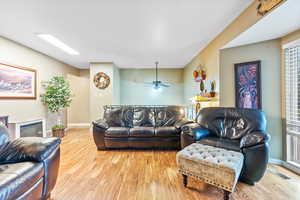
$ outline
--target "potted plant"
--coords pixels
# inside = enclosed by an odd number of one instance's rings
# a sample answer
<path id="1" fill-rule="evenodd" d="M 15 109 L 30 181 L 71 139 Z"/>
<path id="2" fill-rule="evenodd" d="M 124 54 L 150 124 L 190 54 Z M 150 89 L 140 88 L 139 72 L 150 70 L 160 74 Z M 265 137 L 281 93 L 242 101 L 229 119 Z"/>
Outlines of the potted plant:
<path id="1" fill-rule="evenodd" d="M 57 123 L 52 128 L 52 132 L 53 136 L 58 137 L 63 137 L 65 132 L 65 127 L 63 123 L 62 116 L 63 118 L 63 110 L 68 107 L 69 107 L 72 101 L 72 97 L 70 88 L 69 83 L 64 77 L 60 76 L 55 76 L 49 81 L 45 82 L 44 81 L 42 85 L 45 89 L 45 93 L 41 95 L 41 99 L 43 103 L 47 106 L 49 111 L 53 113 L 57 113 Z"/>
<path id="2" fill-rule="evenodd" d="M 211 97 L 215 97 L 216 93 L 215 90 L 216 86 L 216 82 L 214 79 L 211 83 L 211 89 L 210 93 Z"/>

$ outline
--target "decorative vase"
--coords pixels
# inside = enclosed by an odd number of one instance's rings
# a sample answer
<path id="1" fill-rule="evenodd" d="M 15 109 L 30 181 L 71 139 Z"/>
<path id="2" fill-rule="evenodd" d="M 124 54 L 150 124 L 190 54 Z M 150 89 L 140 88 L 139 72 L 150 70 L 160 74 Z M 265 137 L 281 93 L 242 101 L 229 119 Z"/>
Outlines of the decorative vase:
<path id="1" fill-rule="evenodd" d="M 202 79 L 200 82 L 200 88 L 201 94 L 202 96 L 205 89 L 204 81 Z"/>
<path id="2" fill-rule="evenodd" d="M 210 93 L 211 97 L 215 97 L 216 93 L 217 92 L 211 91 Z"/>

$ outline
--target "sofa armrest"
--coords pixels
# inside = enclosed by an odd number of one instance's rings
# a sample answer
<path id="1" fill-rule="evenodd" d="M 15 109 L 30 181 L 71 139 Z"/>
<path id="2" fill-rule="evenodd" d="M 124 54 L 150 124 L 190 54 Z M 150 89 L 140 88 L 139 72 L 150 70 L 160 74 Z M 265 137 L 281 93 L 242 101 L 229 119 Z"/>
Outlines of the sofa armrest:
<path id="1" fill-rule="evenodd" d="M 99 127 L 97 128 L 101 128 L 105 130 L 109 128 L 109 126 L 107 122 L 103 119 L 100 119 L 95 121 L 94 120 L 93 125 Z"/>
<path id="2" fill-rule="evenodd" d="M 240 148 L 250 147 L 253 146 L 261 144 L 266 143 L 270 140 L 270 135 L 266 133 L 262 132 L 253 132 L 253 133 L 246 135 L 240 140 Z"/>
<path id="3" fill-rule="evenodd" d="M 175 122 L 175 125 L 174 125 L 176 129 L 181 129 L 184 125 L 189 124 L 194 122 L 190 120 L 183 118 L 185 119 L 181 119 Z"/>
<path id="4" fill-rule="evenodd" d="M 47 159 L 53 151 L 55 151 L 60 144 L 61 140 L 58 138 L 52 138 L 30 137 L 22 137 L 24 138 L 19 138 L 13 141 L 9 142 L 1 152 L 0 155 L 0 163 L 11 163 L 22 162 L 26 161 L 41 162 Z"/>
<path id="5" fill-rule="evenodd" d="M 198 141 L 208 136 L 209 134 L 210 136 L 210 132 L 209 130 L 202 127 L 199 124 L 195 123 L 189 123 L 191 124 L 184 125 L 182 128 L 182 132 L 185 134 L 189 135 L 193 137 L 195 141 Z"/>

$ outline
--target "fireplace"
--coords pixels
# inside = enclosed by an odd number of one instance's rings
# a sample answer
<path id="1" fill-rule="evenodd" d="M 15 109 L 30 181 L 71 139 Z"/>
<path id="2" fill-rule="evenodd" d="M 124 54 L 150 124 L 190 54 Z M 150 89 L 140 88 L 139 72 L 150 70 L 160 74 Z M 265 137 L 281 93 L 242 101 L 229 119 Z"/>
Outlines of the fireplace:
<path id="1" fill-rule="evenodd" d="M 21 137 L 46 137 L 45 119 L 37 119 L 35 120 L 34 120 L 19 122 L 9 123 L 10 135 L 11 139 L 15 139 Z"/>

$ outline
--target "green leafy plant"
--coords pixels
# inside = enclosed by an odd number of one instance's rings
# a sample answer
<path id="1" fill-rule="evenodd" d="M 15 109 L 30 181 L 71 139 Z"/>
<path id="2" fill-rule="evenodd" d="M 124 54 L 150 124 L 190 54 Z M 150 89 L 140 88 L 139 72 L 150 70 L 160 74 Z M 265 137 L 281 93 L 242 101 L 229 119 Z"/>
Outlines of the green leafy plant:
<path id="1" fill-rule="evenodd" d="M 43 82 L 42 85 L 45 89 L 45 93 L 41 95 L 41 99 L 43 103 L 47 106 L 50 112 L 59 114 L 58 115 L 57 123 L 58 124 L 53 127 L 54 128 L 64 127 L 62 123 L 62 113 L 63 109 L 69 107 L 72 101 L 72 97 L 70 88 L 69 83 L 64 77 L 60 76 L 55 76 L 49 81 Z"/>
<path id="2" fill-rule="evenodd" d="M 51 128 L 54 129 L 64 129 L 66 127 L 63 125 L 55 125 Z"/>

